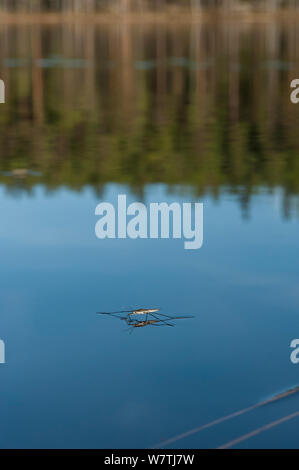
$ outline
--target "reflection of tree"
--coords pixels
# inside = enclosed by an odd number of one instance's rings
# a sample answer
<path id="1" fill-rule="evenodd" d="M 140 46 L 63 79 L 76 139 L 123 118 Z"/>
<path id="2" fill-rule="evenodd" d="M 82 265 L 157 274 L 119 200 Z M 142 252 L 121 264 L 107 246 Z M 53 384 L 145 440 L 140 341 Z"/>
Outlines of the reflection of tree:
<path id="1" fill-rule="evenodd" d="M 97 27 L 78 23 L 58 26 L 1 26 L 0 76 L 5 77 L 10 96 L 0 113 L 0 171 L 25 168 L 41 171 L 42 177 L 29 176 L 21 182 L 0 174 L 0 181 L 11 189 L 15 187 L 30 188 L 37 183 L 44 183 L 50 190 L 62 185 L 79 190 L 85 185 L 91 185 L 99 192 L 106 182 L 126 183 L 141 195 L 145 183 L 163 182 L 172 185 L 191 185 L 198 196 L 210 190 L 217 199 L 222 187 L 236 194 L 246 215 L 253 194 L 260 188 L 284 187 L 284 212 L 288 217 L 299 193 L 299 108 L 289 102 L 289 84 L 295 73 L 294 64 L 299 63 L 298 30 L 296 23 L 255 26 L 240 24 L 228 27 L 220 21 L 213 29 L 207 24 L 189 26 L 135 25 L 124 22 L 114 25 Z"/>
<path id="2" fill-rule="evenodd" d="M 165 8 L 175 6 L 189 10 L 193 14 L 199 14 L 205 8 L 213 8 L 218 7 L 226 10 L 230 10 L 235 8 L 250 9 L 269 11 L 275 11 L 280 7 L 289 6 L 293 8 L 298 5 L 298 0 L 0 0 L 0 9 L 5 11 L 22 12 L 58 11 L 63 13 L 70 12 L 77 13 L 82 12 L 87 13 L 116 11 L 125 14 L 132 11 L 165 10 Z"/>

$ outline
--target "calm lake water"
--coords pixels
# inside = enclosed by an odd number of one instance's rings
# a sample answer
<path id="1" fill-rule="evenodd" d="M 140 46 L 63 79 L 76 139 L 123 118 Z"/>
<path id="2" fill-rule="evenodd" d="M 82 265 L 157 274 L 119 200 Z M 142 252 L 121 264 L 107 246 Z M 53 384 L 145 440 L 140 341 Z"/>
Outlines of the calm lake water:
<path id="1" fill-rule="evenodd" d="M 59 447 L 133 448 L 149 447 L 220 417 L 259 402 L 299 384 L 299 366 L 290 362 L 290 342 L 299 335 L 298 215 L 299 211 L 299 107 L 290 103 L 290 80 L 299 77 L 298 23 L 216 24 L 158 26 L 117 24 L 113 25 L 0 26 L 0 77 L 6 82 L 6 104 L 0 108 L 0 337 L 6 345 L 6 364 L 0 364 L 1 401 L 0 447 L 4 448 Z M 95 235 L 95 206 L 102 201 L 116 203 L 118 194 L 126 194 L 129 202 L 204 202 L 204 245 L 199 251 L 184 250 L 183 240 L 98 240 Z M 295 395 L 174 442 L 169 447 L 185 448 L 217 447 L 237 437 L 299 410 L 299 397 Z M 141 328 L 129 334 L 124 323 L 114 318 L 99 316 L 95 312 L 158 306 L 167 314 L 193 314 L 195 318 L 177 321 L 176 327 Z M 241 443 L 238 447 L 298 447 L 298 417 Z"/>

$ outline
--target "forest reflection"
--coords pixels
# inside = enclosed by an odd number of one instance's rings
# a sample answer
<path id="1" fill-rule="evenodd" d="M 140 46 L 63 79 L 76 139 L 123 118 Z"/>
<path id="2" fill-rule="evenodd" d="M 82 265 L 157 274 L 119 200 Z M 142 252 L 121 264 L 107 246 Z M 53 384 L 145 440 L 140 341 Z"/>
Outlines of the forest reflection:
<path id="1" fill-rule="evenodd" d="M 272 191 L 277 187 L 282 188 L 284 195 L 284 215 L 288 216 L 298 204 L 299 186 L 299 107 L 290 102 L 290 81 L 299 77 L 299 25 L 294 22 L 271 22 L 263 24 L 221 22 L 177 25 L 116 23 L 103 25 L 73 23 L 50 25 L 0 25 L 0 77 L 6 83 L 6 105 L 1 105 L 0 122 L 0 182 L 9 192 L 22 191 L 30 192 L 35 185 L 42 184 L 50 191 L 63 186 L 78 191 L 89 185 L 100 195 L 106 183 L 114 182 L 129 185 L 133 191 L 142 196 L 144 185 L 152 183 L 164 183 L 174 192 L 188 186 L 197 197 L 209 192 L 217 199 L 223 189 L 236 195 L 244 209 L 249 205 L 252 195 L 262 189 Z"/>

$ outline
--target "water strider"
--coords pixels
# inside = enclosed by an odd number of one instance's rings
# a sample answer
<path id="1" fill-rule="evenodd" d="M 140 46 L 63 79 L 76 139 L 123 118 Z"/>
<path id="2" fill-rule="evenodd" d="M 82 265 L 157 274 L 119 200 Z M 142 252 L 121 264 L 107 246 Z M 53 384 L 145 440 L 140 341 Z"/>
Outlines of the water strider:
<path id="1" fill-rule="evenodd" d="M 160 326 L 164 325 L 173 327 L 175 325 L 169 321 L 180 319 L 195 318 L 192 316 L 187 315 L 183 316 L 172 316 L 159 313 L 159 309 L 155 308 L 151 309 L 140 308 L 135 310 L 118 311 L 114 312 L 97 312 L 97 314 L 108 315 L 118 318 L 125 321 L 132 329 L 139 327 L 152 326 Z M 145 319 L 132 318 L 133 315 L 145 315 Z M 119 315 L 122 313 L 127 313 L 126 316 Z"/>

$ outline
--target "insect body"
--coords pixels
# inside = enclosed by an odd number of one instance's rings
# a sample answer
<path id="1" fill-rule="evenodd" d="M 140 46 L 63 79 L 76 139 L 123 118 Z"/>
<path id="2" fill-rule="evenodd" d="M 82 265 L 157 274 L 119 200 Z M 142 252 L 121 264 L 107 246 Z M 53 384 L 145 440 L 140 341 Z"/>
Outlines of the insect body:
<path id="1" fill-rule="evenodd" d="M 152 309 L 145 309 L 139 308 L 141 309 L 133 310 L 128 314 L 131 315 L 144 315 L 158 312 L 160 310 L 156 308 Z"/>

